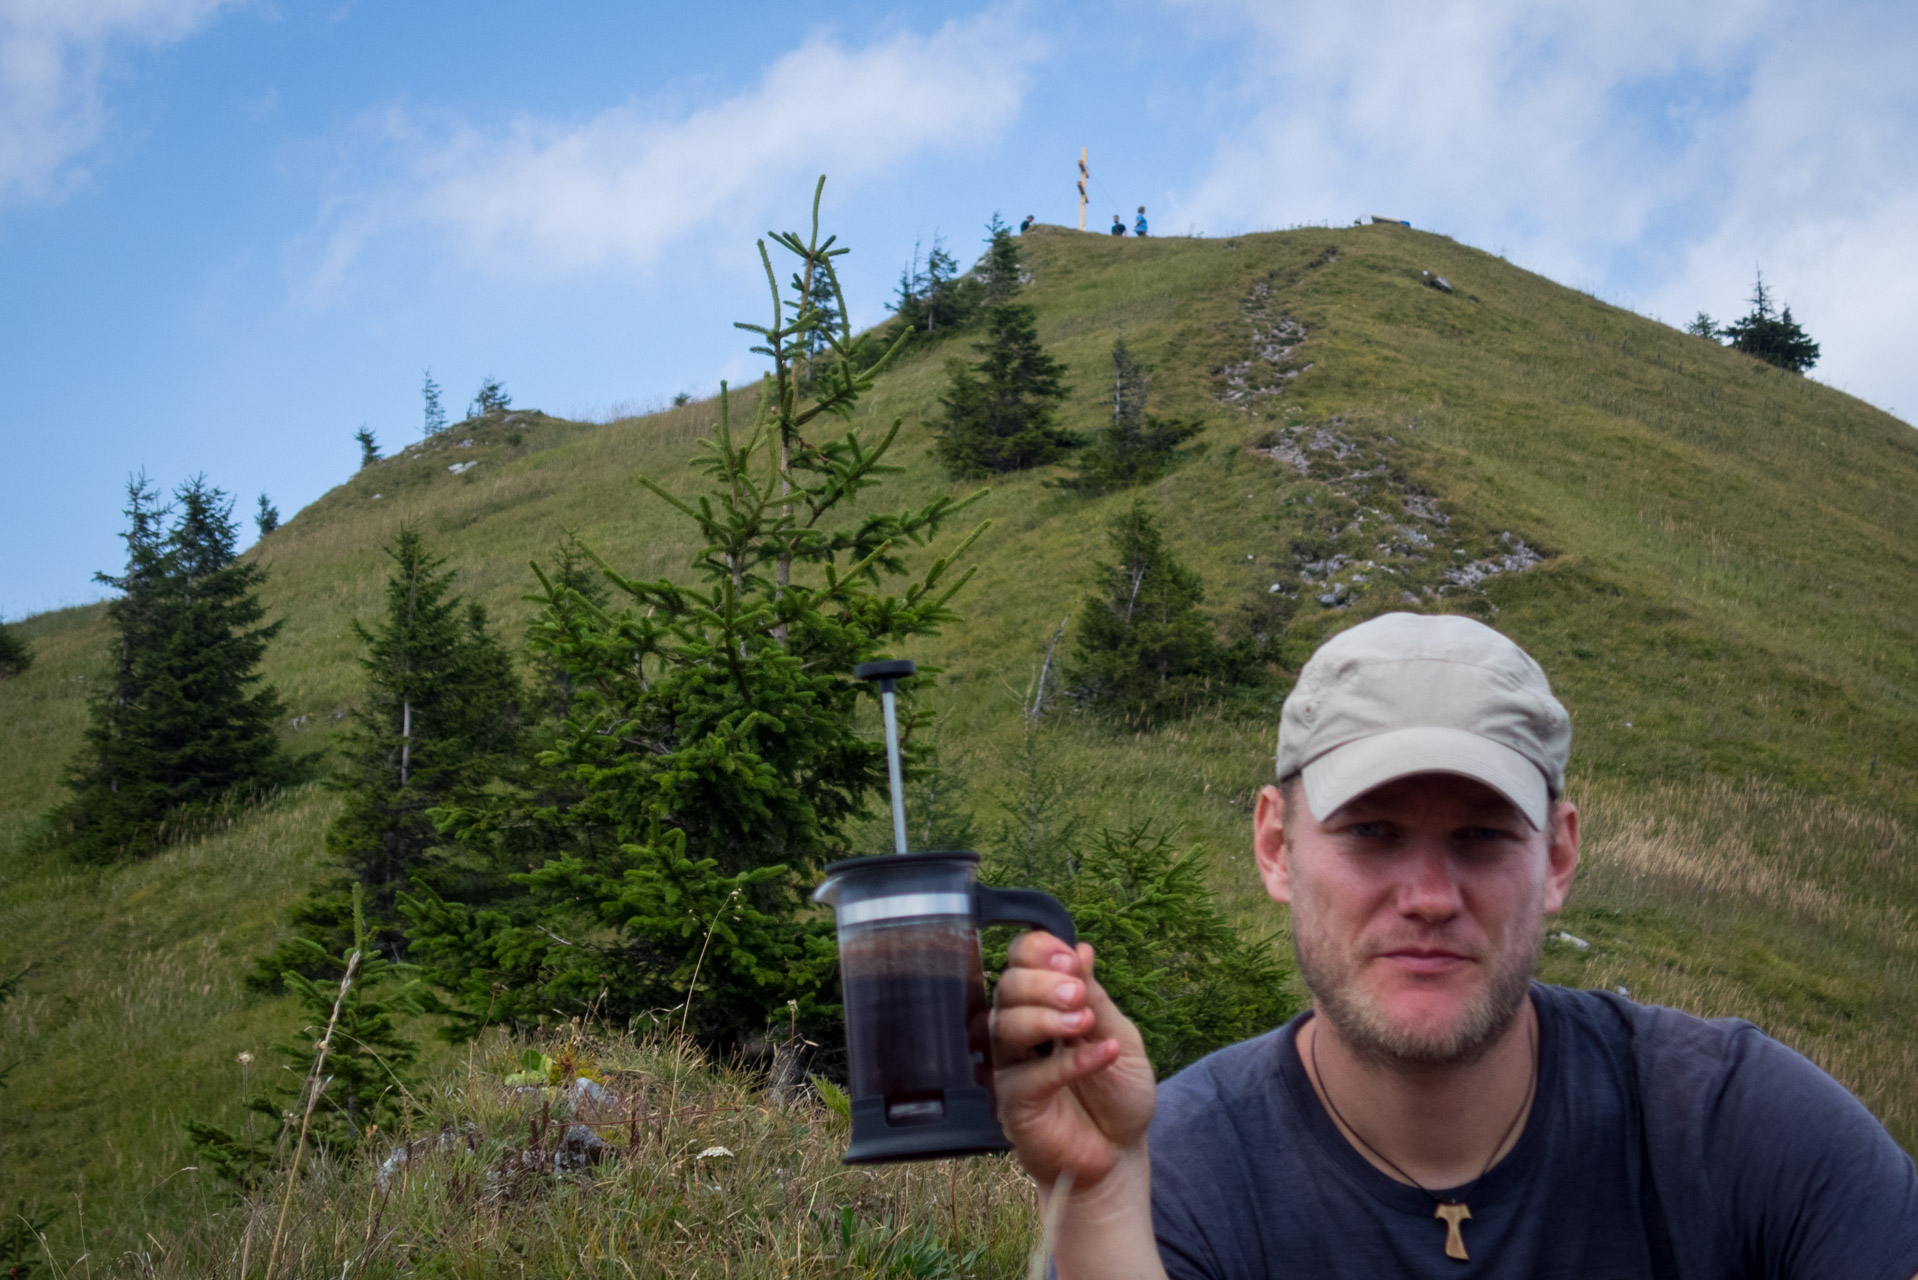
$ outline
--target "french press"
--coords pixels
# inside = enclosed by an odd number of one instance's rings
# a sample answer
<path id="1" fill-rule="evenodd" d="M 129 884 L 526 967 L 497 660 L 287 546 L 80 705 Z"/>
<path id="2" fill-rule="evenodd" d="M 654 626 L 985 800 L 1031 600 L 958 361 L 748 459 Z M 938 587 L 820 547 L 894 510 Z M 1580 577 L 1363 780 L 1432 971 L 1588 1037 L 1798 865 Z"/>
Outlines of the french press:
<path id="1" fill-rule="evenodd" d="M 1072 919 L 1058 900 L 1035 890 L 995 888 L 977 883 L 978 854 L 968 851 L 908 853 L 896 709 L 896 681 L 916 672 L 911 660 L 883 660 L 860 664 L 854 675 L 878 684 L 884 720 L 895 853 L 832 863 L 813 898 L 835 908 L 850 1075 L 852 1135 L 845 1163 L 858 1164 L 952 1157 L 1011 1149 L 995 1115 L 986 994 L 979 947 L 979 928 L 990 923 L 1019 923 L 1045 929 L 1069 944 L 1076 942 Z"/>

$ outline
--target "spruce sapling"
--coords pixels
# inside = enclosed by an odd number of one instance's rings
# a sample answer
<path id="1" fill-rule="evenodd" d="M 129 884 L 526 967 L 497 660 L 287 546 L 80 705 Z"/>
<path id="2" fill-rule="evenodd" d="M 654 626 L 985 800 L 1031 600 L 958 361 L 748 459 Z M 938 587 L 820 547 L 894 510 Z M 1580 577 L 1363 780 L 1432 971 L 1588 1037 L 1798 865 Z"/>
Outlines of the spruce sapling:
<path id="1" fill-rule="evenodd" d="M 697 462 L 706 490 L 688 499 L 647 478 L 645 489 L 687 519 L 698 547 L 689 581 L 630 579 L 595 555 L 614 602 L 597 606 L 535 564 L 542 611 L 530 647 L 572 675 L 572 710 L 520 784 L 445 806 L 437 816 L 473 861 L 509 874 L 516 893 L 471 902 L 457 886 L 426 887 L 404 898 L 418 960 L 464 1007 L 463 1033 L 491 1020 L 528 1021 L 589 1011 L 621 1023 L 666 1010 L 704 1044 L 734 1046 L 777 1019 L 822 1031 L 836 1006 L 832 926 L 803 907 L 820 865 L 847 847 L 846 826 L 865 816 L 885 777 L 884 749 L 858 723 L 866 688 L 850 676 L 854 665 L 953 619 L 949 601 L 969 576 L 953 568 L 978 531 L 915 575 L 906 555 L 937 536 L 971 500 L 942 495 L 915 509 L 855 513 L 853 502 L 895 468 L 886 458 L 903 425 L 897 420 L 876 440 L 824 431 L 847 421 L 900 342 L 871 362 L 860 357 L 845 315 L 835 262 L 846 250 L 817 228 L 821 180 L 810 234 L 777 233 L 773 246 L 798 259 L 799 297 L 784 297 L 766 244 L 759 246 L 771 301 L 768 325 L 743 324 L 772 366 L 759 388 L 751 427 L 735 427 L 731 389 L 721 386 L 719 424 Z M 840 317 L 804 379 L 805 340 L 829 297 Z M 697 963 L 697 1002 L 687 997 Z"/>

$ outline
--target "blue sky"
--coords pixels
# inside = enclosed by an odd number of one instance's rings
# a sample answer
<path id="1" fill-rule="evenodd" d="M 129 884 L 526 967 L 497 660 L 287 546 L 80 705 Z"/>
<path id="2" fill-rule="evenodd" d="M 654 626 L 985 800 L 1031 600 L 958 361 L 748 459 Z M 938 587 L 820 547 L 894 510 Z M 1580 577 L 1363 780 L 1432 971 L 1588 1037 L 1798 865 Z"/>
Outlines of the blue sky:
<path id="1" fill-rule="evenodd" d="M 1217 234 L 1393 213 L 1666 321 L 1738 314 L 1758 265 L 1825 349 L 1815 376 L 1911 419 L 1918 416 L 1918 79 L 1918 5 L 1720 2 L 1307 4 L 1187 0 L 957 6 L 840 3 L 827 19 L 795 6 L 250 2 L 246 0 L 0 0 L 0 386 L 4 395 L 0 617 L 96 599 L 93 570 L 117 568 L 124 482 L 137 469 L 168 489 L 198 471 L 251 506 L 264 489 L 287 515 L 351 474 L 362 422 L 391 450 L 419 437 L 421 371 L 430 366 L 457 415 L 485 374 L 502 378 L 518 405 L 588 417 L 755 375 L 733 320 L 761 316 L 755 235 L 799 222 L 815 175 L 828 172 L 827 221 L 855 251 L 843 264 L 855 320 L 873 322 L 915 240 L 940 234 L 968 260 L 991 213 L 1070 222 L 1077 149 L 1090 147 L 1097 225 L 1143 202 L 1157 231 Z"/>

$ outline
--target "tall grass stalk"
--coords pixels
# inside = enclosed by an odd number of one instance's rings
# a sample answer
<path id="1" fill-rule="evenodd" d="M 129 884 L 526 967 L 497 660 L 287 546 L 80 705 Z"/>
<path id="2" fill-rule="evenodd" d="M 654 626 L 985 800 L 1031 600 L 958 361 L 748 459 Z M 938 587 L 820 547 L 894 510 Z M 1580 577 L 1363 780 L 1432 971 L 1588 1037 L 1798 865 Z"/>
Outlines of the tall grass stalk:
<path id="1" fill-rule="evenodd" d="M 275 1275 L 286 1219 L 297 1184 L 311 1117 L 324 1084 L 322 1077 L 325 1062 L 345 999 L 357 973 L 362 953 L 357 947 L 349 957 L 325 1031 L 317 1043 L 313 1066 L 305 1083 L 305 1099 L 295 1151 L 288 1171 L 286 1193 L 272 1243 L 266 1274 L 270 1277 Z M 245 1258 L 243 1253 L 241 1276 L 246 1274 Z"/>

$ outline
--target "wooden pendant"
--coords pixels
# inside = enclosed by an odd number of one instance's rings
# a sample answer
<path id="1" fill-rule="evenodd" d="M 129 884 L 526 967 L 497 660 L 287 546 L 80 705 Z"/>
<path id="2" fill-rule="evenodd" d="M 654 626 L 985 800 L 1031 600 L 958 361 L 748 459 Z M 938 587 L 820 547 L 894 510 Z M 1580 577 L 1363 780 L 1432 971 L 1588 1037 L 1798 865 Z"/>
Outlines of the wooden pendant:
<path id="1" fill-rule="evenodd" d="M 1435 1218 L 1445 1220 L 1448 1228 L 1445 1249 L 1447 1257 L 1458 1260 L 1469 1260 L 1460 1227 L 1461 1222 L 1471 1218 L 1469 1207 L 1462 1203 L 1442 1203 L 1436 1206 Z"/>

